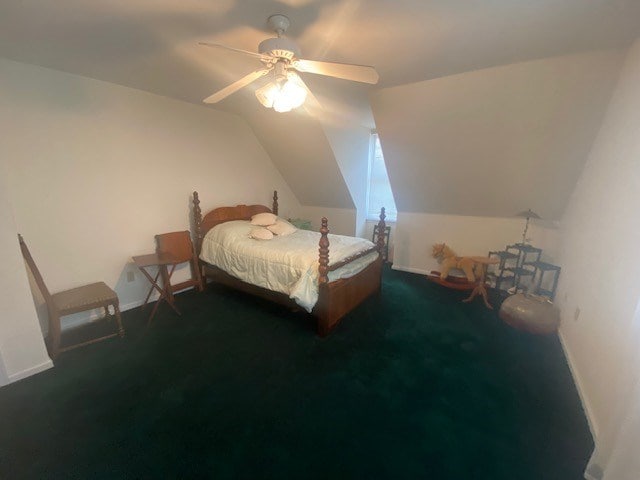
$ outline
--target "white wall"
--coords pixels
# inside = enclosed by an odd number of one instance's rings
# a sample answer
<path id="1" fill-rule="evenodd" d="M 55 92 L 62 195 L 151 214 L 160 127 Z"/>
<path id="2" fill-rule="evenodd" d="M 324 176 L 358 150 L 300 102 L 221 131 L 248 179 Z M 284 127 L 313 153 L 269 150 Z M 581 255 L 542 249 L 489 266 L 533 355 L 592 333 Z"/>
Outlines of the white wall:
<path id="1" fill-rule="evenodd" d="M 311 221 L 313 230 L 318 231 L 320 228 L 322 216 L 328 218 L 328 228 L 332 234 L 350 235 L 351 236 L 355 235 L 356 213 L 355 209 L 345 209 L 310 206 L 303 206 L 300 207 L 300 217 Z"/>
<path id="2" fill-rule="evenodd" d="M 640 204 L 640 39 L 629 51 L 616 89 L 602 125 L 589 154 L 587 162 L 562 221 L 561 263 L 563 268 L 559 290 L 562 316 L 561 335 L 596 436 L 602 431 L 611 429 L 631 384 L 640 371 L 632 353 L 640 348 L 640 336 L 634 333 L 639 327 L 640 315 L 634 315 L 640 298 L 640 216 L 637 209 Z M 577 309 L 581 312 L 575 320 Z"/>
<path id="3" fill-rule="evenodd" d="M 504 218 L 425 214 L 399 212 L 395 231 L 393 260 L 395 269 L 427 274 L 432 270 L 440 270 L 437 261 L 431 257 L 432 244 L 445 242 L 460 256 L 484 256 L 490 251 L 503 250 L 506 245 L 520 242 L 525 225 L 525 218 Z M 527 236 L 531 244 L 544 250 L 542 259 L 553 263 L 557 260 L 558 232 L 552 225 L 531 221 Z"/>
<path id="4" fill-rule="evenodd" d="M 0 160 L 6 165 L 8 194 L 14 208 L 18 230 L 23 234 L 50 290 L 57 291 L 102 279 L 117 291 L 124 309 L 138 305 L 148 290 L 147 281 L 130 264 L 131 256 L 155 251 L 154 234 L 189 229 L 191 191 L 199 191 L 203 212 L 220 205 L 260 203 L 270 205 L 273 190 L 277 188 L 280 198 L 280 213 L 284 216 L 299 216 L 299 203 L 246 123 L 237 116 L 90 79 L 9 61 L 0 61 L 0 122 L 3 126 L 3 153 Z M 135 271 L 135 281 L 127 284 L 126 273 L 129 269 Z"/>
<path id="5" fill-rule="evenodd" d="M 47 354 L 31 294 L 24 263 L 19 246 L 12 208 L 6 194 L 6 172 L 0 163 L 0 235 L 0 262 L 2 266 L 0 273 L 0 303 L 2 310 L 0 317 L 0 386 L 17 380 L 51 367 L 52 363 Z"/>
<path id="6" fill-rule="evenodd" d="M 355 236 L 365 236 L 365 225 L 367 213 L 367 196 L 369 161 L 369 153 L 371 130 L 357 125 L 350 125 L 334 126 L 330 124 L 325 124 L 324 129 L 343 177 L 348 187 L 356 209 L 355 230 Z"/>

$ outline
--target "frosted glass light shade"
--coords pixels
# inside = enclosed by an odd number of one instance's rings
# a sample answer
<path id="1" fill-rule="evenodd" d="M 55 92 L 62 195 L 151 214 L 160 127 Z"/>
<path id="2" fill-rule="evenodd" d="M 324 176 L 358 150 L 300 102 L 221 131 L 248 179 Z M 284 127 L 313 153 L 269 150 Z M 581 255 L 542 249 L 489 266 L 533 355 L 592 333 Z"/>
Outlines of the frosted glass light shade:
<path id="1" fill-rule="evenodd" d="M 288 72 L 287 77 L 287 81 L 282 84 L 272 82 L 256 90 L 255 94 L 260 103 L 267 108 L 272 108 L 278 112 L 287 112 L 302 105 L 306 99 L 307 91 L 304 85 L 298 76 L 293 72 Z"/>
<path id="2" fill-rule="evenodd" d="M 279 87 L 275 82 L 271 82 L 266 85 L 256 90 L 255 93 L 257 99 L 264 107 L 268 108 L 272 108 L 273 106 L 274 99 L 279 89 Z"/>

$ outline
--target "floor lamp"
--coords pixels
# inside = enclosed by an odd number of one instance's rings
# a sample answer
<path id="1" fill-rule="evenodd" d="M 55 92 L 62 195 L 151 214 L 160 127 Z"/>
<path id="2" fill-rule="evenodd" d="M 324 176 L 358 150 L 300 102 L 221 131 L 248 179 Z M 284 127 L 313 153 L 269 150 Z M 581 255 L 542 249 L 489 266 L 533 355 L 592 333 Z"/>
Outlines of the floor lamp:
<path id="1" fill-rule="evenodd" d="M 526 246 L 527 240 L 526 236 L 528 231 L 529 223 L 530 219 L 541 219 L 541 217 L 530 209 L 520 212 L 515 216 L 519 217 L 526 218 L 526 222 L 524 230 L 522 236 L 522 240 L 521 244 Z"/>

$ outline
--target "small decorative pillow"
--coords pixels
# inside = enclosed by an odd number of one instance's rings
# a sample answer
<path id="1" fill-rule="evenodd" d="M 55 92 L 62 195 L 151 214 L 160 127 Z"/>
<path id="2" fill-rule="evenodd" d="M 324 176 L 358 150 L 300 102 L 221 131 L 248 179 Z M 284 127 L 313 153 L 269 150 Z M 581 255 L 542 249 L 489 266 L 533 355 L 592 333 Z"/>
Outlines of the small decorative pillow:
<path id="1" fill-rule="evenodd" d="M 249 234 L 249 237 L 254 239 L 261 240 L 269 240 L 273 238 L 273 233 L 267 229 L 263 227 L 258 227 L 252 229 Z"/>
<path id="2" fill-rule="evenodd" d="M 276 235 L 280 236 L 284 236 L 289 235 L 297 231 L 296 227 L 287 221 L 282 219 L 278 218 L 276 222 L 272 225 L 267 226 L 266 228 Z"/>
<path id="3" fill-rule="evenodd" d="M 251 221 L 251 225 L 262 226 L 267 226 L 272 225 L 277 222 L 278 217 L 273 213 L 263 212 L 265 213 L 260 213 L 252 216 Z"/>

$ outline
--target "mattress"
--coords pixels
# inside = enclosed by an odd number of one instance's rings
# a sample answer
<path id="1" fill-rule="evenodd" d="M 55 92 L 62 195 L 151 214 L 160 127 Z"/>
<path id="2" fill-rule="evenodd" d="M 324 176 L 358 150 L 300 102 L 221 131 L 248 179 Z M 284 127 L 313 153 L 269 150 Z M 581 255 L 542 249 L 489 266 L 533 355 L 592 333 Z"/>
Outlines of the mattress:
<path id="1" fill-rule="evenodd" d="M 250 231 L 254 228 L 249 221 L 238 220 L 220 224 L 210 230 L 203 239 L 200 259 L 247 283 L 287 295 L 308 312 L 312 311 L 318 299 L 318 245 L 320 238 L 320 233 L 304 230 L 299 230 L 287 236 L 276 236 L 270 240 L 257 240 L 249 237 Z M 329 266 L 374 247 L 372 242 L 360 238 L 329 234 Z M 374 251 L 338 269 L 329 273 L 329 282 L 355 275 L 377 259 L 378 253 Z"/>

